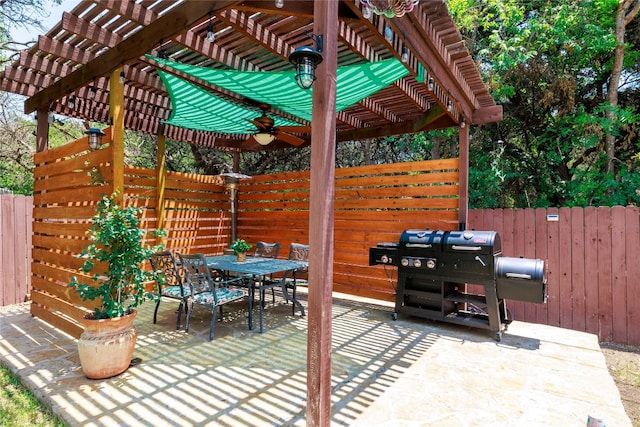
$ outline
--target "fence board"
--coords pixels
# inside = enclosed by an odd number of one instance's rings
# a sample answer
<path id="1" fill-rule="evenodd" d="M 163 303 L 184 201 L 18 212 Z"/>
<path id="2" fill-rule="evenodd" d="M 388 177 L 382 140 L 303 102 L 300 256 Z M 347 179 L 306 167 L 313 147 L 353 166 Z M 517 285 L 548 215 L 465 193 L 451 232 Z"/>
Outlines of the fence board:
<path id="1" fill-rule="evenodd" d="M 546 262 L 548 258 L 547 237 L 547 213 L 546 209 L 535 209 L 535 222 L 536 226 L 535 235 L 535 240 L 536 244 L 535 249 L 534 258 L 545 261 L 545 269 L 548 270 L 548 263 Z M 536 308 L 535 313 L 535 319 L 526 319 L 529 321 L 545 324 L 548 322 L 548 304 L 535 304 Z"/>
<path id="2" fill-rule="evenodd" d="M 571 275 L 570 279 L 571 285 L 572 302 L 571 319 L 571 328 L 579 330 L 585 330 L 586 326 L 585 293 L 585 255 L 584 250 L 585 246 L 584 223 L 583 209 L 574 207 L 570 209 L 571 223 L 571 247 L 569 248 L 571 256 Z"/>
<path id="3" fill-rule="evenodd" d="M 628 311 L 627 304 L 627 278 L 625 265 L 627 261 L 625 257 L 626 246 L 620 243 L 625 242 L 625 232 L 626 228 L 625 219 L 625 208 L 621 206 L 611 207 L 611 237 L 612 241 L 611 250 L 612 292 L 611 298 L 612 308 L 612 340 L 616 342 L 627 342 L 627 315 Z"/>
<path id="4" fill-rule="evenodd" d="M 559 257 L 559 272 L 558 277 L 559 289 L 559 306 L 562 307 L 572 306 L 572 292 L 571 250 L 571 239 L 572 235 L 570 208 L 559 208 L 558 233 Z M 560 326 L 564 328 L 570 327 L 572 322 L 572 312 L 568 310 L 559 310 L 559 318 Z"/>
<path id="5" fill-rule="evenodd" d="M 522 256 L 526 258 L 535 258 L 536 233 L 535 232 L 536 223 L 535 214 L 535 209 L 524 209 L 523 215 L 524 213 L 524 246 Z M 524 318 L 531 322 L 535 318 L 536 314 L 536 309 L 535 305 L 531 304 L 522 303 L 524 311 Z"/>
<path id="6" fill-rule="evenodd" d="M 597 209 L 593 207 L 588 207 L 584 209 L 584 222 L 585 244 L 584 248 L 585 262 L 585 295 L 586 331 L 595 334 L 599 334 L 599 318 L 598 314 L 599 298 L 598 292 L 600 281 L 599 283 L 598 249 L 599 245 L 598 236 L 598 232 Z"/>
<path id="7" fill-rule="evenodd" d="M 560 287 L 564 285 L 560 272 L 560 266 L 563 261 L 561 257 L 559 237 L 559 221 L 547 222 L 547 234 L 548 242 L 547 246 L 549 263 L 549 281 L 550 285 L 548 303 L 548 323 L 553 326 L 560 326 Z M 556 208 L 550 208 L 546 211 L 548 215 L 559 215 L 559 210 Z"/>
<path id="8" fill-rule="evenodd" d="M 626 229 L 625 236 L 626 258 L 627 286 L 627 301 L 628 343 L 640 344 L 640 310 L 640 260 L 637 258 L 640 253 L 640 209 L 637 207 L 625 207 L 625 214 L 626 219 L 625 223 Z"/>
<path id="9" fill-rule="evenodd" d="M 611 254 L 612 241 L 611 234 L 611 213 L 609 208 L 600 207 L 596 209 L 597 223 L 598 249 L 598 275 L 600 287 L 598 285 L 598 334 L 608 342 L 613 338 L 613 333 L 612 316 L 611 312 L 612 308 L 612 296 L 611 281 L 612 277 Z M 606 283 L 610 286 L 601 286 Z"/>
<path id="10" fill-rule="evenodd" d="M 3 286 L 4 290 L 3 300 L 3 304 L 9 304 L 17 302 L 18 295 L 16 291 L 18 278 L 15 270 L 16 261 L 14 248 L 10 245 L 2 253 L 2 259 L 1 264 L 2 270 L 1 278 L 4 282 Z M 14 234 L 16 219 L 14 197 L 11 195 L 0 196 L 0 210 L 1 226 L 3 230 L 3 240 L 11 238 Z M 13 240 L 8 240 L 9 243 L 13 243 Z"/>

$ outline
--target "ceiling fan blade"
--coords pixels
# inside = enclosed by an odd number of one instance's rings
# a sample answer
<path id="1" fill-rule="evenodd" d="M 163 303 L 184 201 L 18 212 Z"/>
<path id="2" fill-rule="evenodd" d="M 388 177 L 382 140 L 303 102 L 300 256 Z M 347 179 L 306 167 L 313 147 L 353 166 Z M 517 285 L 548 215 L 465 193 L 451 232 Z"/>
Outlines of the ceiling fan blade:
<path id="1" fill-rule="evenodd" d="M 243 150 L 250 151 L 257 151 L 261 150 L 261 145 L 251 136 L 240 144 L 240 148 Z"/>
<path id="2" fill-rule="evenodd" d="M 294 146 L 298 146 L 302 145 L 305 141 L 305 140 L 301 138 L 291 134 L 285 132 L 281 132 L 279 128 L 277 130 L 276 137 L 281 140 L 289 144 Z"/>
<path id="3" fill-rule="evenodd" d="M 251 123 L 259 130 L 267 130 L 269 129 L 260 122 L 254 119 L 249 119 L 245 118 L 243 119 Z"/>
<path id="4" fill-rule="evenodd" d="M 302 133 L 307 134 L 311 133 L 311 127 L 309 126 L 278 126 L 276 129 L 280 131 L 291 133 Z"/>

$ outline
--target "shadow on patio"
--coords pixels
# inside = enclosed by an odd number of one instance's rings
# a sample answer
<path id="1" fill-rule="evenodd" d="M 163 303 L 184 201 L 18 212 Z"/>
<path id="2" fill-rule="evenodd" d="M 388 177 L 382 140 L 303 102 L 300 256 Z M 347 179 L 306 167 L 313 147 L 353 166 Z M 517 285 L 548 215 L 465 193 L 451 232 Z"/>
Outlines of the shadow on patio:
<path id="1" fill-rule="evenodd" d="M 545 326 L 514 322 L 499 344 L 483 331 L 413 319 L 391 320 L 392 308 L 371 303 L 335 298 L 333 307 L 332 426 L 408 426 L 543 425 L 584 426 L 588 415 L 599 414 L 609 425 L 631 426 L 594 335 Z M 136 321 L 138 340 L 135 355 L 143 361 L 116 378 L 99 381 L 85 379 L 80 369 L 75 340 L 28 314 L 28 305 L 5 307 L 0 314 L 0 355 L 2 362 L 18 373 L 25 384 L 62 416 L 69 426 L 162 425 L 279 426 L 304 426 L 306 403 L 306 318 L 291 317 L 291 306 L 279 300 L 265 309 L 265 333 L 246 330 L 246 306 L 240 303 L 225 310 L 225 320 L 216 326 L 214 341 L 208 342 L 209 313 L 201 308 L 194 313 L 191 332 L 174 331 L 176 303 L 164 302 L 160 307 L 158 324 L 151 323 L 153 304 L 143 305 Z"/>

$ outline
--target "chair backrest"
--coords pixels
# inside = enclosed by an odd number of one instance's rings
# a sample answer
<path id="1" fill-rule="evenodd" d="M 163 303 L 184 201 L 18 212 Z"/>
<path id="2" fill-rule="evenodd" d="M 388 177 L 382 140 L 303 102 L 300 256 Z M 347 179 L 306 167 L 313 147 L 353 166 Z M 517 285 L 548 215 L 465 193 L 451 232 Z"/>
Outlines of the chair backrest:
<path id="1" fill-rule="evenodd" d="M 182 286 L 183 281 L 174 256 L 171 251 L 166 250 L 154 253 L 149 260 L 152 268 L 154 271 L 163 273 L 164 278 L 164 284 L 161 286 Z"/>
<path id="2" fill-rule="evenodd" d="M 291 243 L 288 256 L 288 260 L 291 260 L 308 262 L 309 258 L 309 245 L 302 244 L 296 243 Z M 294 278 L 296 274 L 301 274 L 304 276 L 308 272 L 308 268 L 301 268 L 294 271 Z"/>
<path id="3" fill-rule="evenodd" d="M 215 283 L 208 267 L 207 268 L 206 260 L 203 254 L 200 253 L 196 254 L 178 254 L 179 256 L 182 268 L 185 274 L 185 282 L 189 284 L 192 293 L 196 293 L 204 291 L 214 291 Z"/>
<path id="4" fill-rule="evenodd" d="M 290 260 L 303 261 L 308 262 L 309 258 L 309 245 L 307 245 L 296 243 L 291 243 L 290 246 L 288 258 Z"/>
<path id="5" fill-rule="evenodd" d="M 277 258 L 281 244 L 279 243 L 269 243 L 261 241 L 256 243 L 256 247 L 255 251 L 254 256 L 258 257 L 269 258 Z"/>

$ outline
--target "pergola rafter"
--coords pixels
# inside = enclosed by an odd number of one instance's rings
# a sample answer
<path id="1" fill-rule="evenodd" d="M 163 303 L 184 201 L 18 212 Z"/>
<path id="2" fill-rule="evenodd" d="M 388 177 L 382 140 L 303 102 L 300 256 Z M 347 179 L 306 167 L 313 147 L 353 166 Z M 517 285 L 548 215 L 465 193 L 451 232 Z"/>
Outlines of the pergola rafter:
<path id="1" fill-rule="evenodd" d="M 156 134 L 161 121 L 168 118 L 172 107 L 167 93 L 156 72 L 157 65 L 143 57 L 145 53 L 158 54 L 160 47 L 172 60 L 196 65 L 245 71 L 279 71 L 291 69 L 287 55 L 297 47 L 312 44 L 309 34 L 313 29 L 313 2 L 287 0 L 286 10 L 276 8 L 273 1 L 236 1 L 214 2 L 181 0 L 173 2 L 140 2 L 113 0 L 99 0 L 94 2 L 82 2 L 70 12 L 65 12 L 60 22 L 45 35 L 15 63 L 5 69 L 0 88 L 29 97 L 25 105 L 26 112 L 42 109 L 95 122 L 108 121 L 108 96 L 94 96 L 88 89 L 91 85 L 101 92 L 110 92 L 107 78 L 111 70 L 124 65 L 125 82 L 125 125 L 133 129 Z M 361 135 L 388 136 L 407 131 L 413 132 L 458 125 L 464 117 L 468 125 L 500 121 L 502 111 L 489 94 L 442 0 L 421 0 L 414 11 L 400 18 L 391 19 L 376 15 L 369 19 L 363 19 L 361 0 L 347 0 L 338 3 L 338 66 L 402 57 L 403 47 L 408 48 L 409 58 L 404 65 L 411 74 L 336 115 L 337 140 L 350 140 Z M 242 150 L 242 137 L 201 131 L 198 141 L 201 145 Z M 166 125 L 166 135 L 193 135 Z M 205 38 L 210 22 L 217 39 L 212 43 Z M 393 40 L 385 40 L 385 27 L 393 29 Z M 209 86 L 207 90 L 229 96 L 223 89 Z M 289 146 L 275 142 L 266 149 Z M 433 79 L 434 88 L 429 89 L 428 78 Z M 451 110 L 446 109 L 449 101 L 453 104 Z"/>

